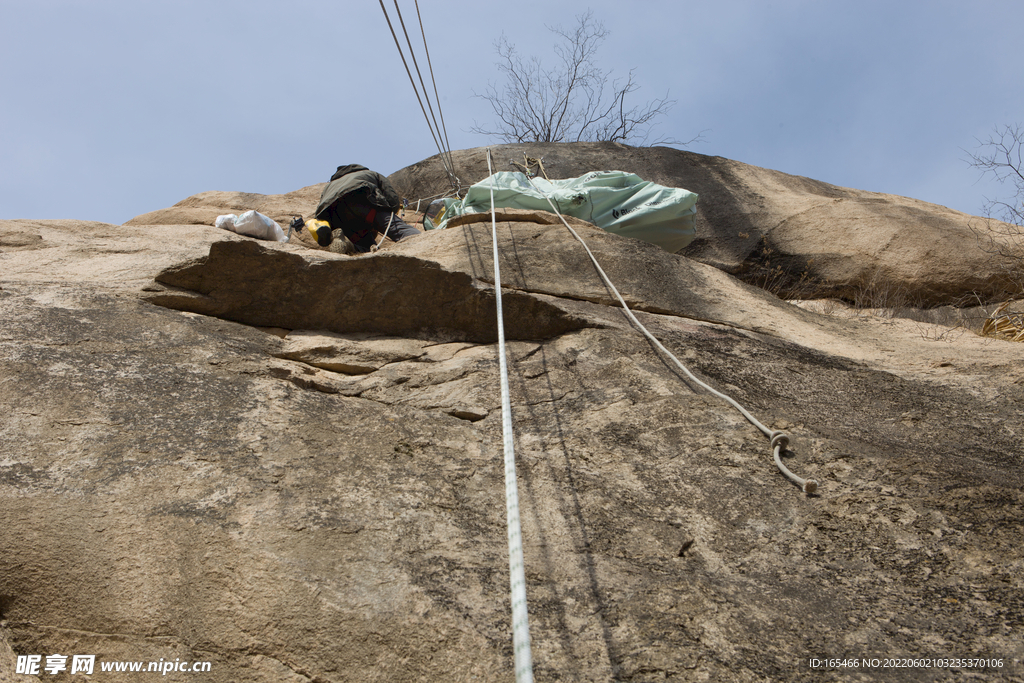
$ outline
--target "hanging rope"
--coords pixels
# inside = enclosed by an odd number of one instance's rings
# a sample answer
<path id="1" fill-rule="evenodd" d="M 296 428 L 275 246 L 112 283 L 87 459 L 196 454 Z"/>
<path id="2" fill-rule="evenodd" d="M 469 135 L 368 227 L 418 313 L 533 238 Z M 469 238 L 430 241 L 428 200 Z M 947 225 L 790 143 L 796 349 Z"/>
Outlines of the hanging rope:
<path id="1" fill-rule="evenodd" d="M 449 168 L 454 172 L 454 163 L 448 138 L 439 96 L 434 75 L 421 15 L 418 4 L 418 0 L 414 0 L 417 13 L 417 17 L 420 25 L 424 48 L 427 59 L 429 71 L 435 95 L 435 101 L 437 102 L 438 114 L 441 120 L 441 132 L 443 133 L 444 147 L 447 151 Z M 459 188 L 454 188 L 457 194 Z"/>
<path id="2" fill-rule="evenodd" d="M 491 200 L 492 236 L 498 336 L 499 366 L 501 379 L 502 425 L 504 444 L 504 455 L 511 602 L 515 676 L 517 683 L 532 683 L 533 679 L 524 564 L 516 475 L 509 386 L 505 347 L 500 274 L 493 189 L 492 185 Z M 487 154 L 489 174 L 493 175 L 491 168 L 491 153 L 488 147 Z"/>
<path id="3" fill-rule="evenodd" d="M 451 158 L 450 150 L 446 150 L 439 138 L 440 131 L 435 132 L 436 117 L 432 125 L 433 110 L 424 84 L 423 89 L 423 99 L 420 95 L 420 91 L 415 82 L 396 33 L 394 29 L 383 0 L 378 0 L 388 25 L 419 104 L 440 156 L 442 164 L 456 194 L 460 188 L 460 183 L 455 174 L 454 168 L 449 162 Z M 419 69 L 411 43 L 399 10 L 397 0 L 395 0 L 395 7 L 402 25 L 413 61 L 419 74 Z M 427 101 L 427 105 L 431 112 L 429 117 L 423 102 L 424 97 Z M 422 74 L 419 81 L 423 83 Z"/>
<path id="4" fill-rule="evenodd" d="M 450 151 L 447 146 L 446 141 L 441 135 L 441 130 L 434 112 L 420 68 L 408 33 L 397 0 L 394 0 L 395 8 L 417 75 L 433 124 L 432 130 L 437 132 L 445 162 L 449 170 L 453 170 L 450 165 Z M 425 43 L 425 33 L 421 24 L 421 32 L 424 37 L 424 45 Z M 438 99 L 437 104 L 440 111 L 440 103 Z M 418 2 L 417 4 L 417 14 L 419 17 Z M 434 85 L 436 99 L 436 82 Z"/>
<path id="5" fill-rule="evenodd" d="M 718 391 L 699 379 L 670 352 L 635 316 L 617 289 L 601 267 L 586 243 L 564 218 L 549 196 L 539 189 L 528 174 L 524 174 L 535 190 L 545 197 L 554 212 L 570 232 L 583 246 L 603 280 L 618 299 L 624 311 L 637 328 L 691 380 L 712 394 L 724 400 L 734 407 L 752 424 L 769 438 L 775 464 L 784 475 L 799 486 L 806 494 L 812 494 L 817 490 L 818 484 L 816 480 L 803 479 L 790 471 L 781 461 L 781 453 L 789 445 L 790 437 L 784 432 L 771 430 L 759 421 L 739 403 L 727 395 Z"/>

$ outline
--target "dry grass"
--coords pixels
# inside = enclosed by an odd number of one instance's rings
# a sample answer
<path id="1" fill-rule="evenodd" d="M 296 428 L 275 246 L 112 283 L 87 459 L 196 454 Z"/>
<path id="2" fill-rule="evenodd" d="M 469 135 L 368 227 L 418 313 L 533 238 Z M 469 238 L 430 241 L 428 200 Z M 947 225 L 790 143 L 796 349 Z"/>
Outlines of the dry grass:
<path id="1" fill-rule="evenodd" d="M 856 282 L 841 286 L 815 275 L 813 258 L 802 261 L 778 253 L 764 236 L 753 256 L 753 265 L 741 277 L 745 282 L 757 286 L 782 299 L 789 300 L 821 300 L 832 301 L 829 313 L 837 310 L 837 300 L 841 300 L 844 312 L 851 311 L 883 317 L 907 317 L 906 312 L 921 307 L 906 286 L 877 269 L 863 276 Z"/>
<path id="2" fill-rule="evenodd" d="M 806 300 L 830 297 L 832 289 L 829 284 L 812 274 L 813 258 L 803 262 L 799 277 L 792 274 L 797 270 L 792 263 L 779 264 L 778 260 L 793 261 L 775 250 L 768 242 L 767 235 L 761 239 L 752 258 L 752 265 L 748 271 L 738 276 L 744 281 L 765 290 L 781 299 L 801 299 Z M 746 233 L 740 233 L 740 237 L 748 237 Z"/>
<path id="3" fill-rule="evenodd" d="M 954 305 L 926 308 L 904 283 L 890 277 L 879 268 L 863 274 L 857 281 L 839 287 L 812 274 L 812 260 L 805 261 L 799 276 L 795 275 L 794 261 L 773 249 L 766 238 L 762 238 L 754 256 L 754 265 L 741 276 L 744 281 L 759 287 L 776 296 L 818 313 L 840 317 L 868 316 L 890 320 L 907 319 L 917 323 L 923 337 L 938 341 L 949 340 L 968 331 L 983 335 L 1024 342 L 1024 312 L 1007 311 L 1008 302 L 991 314 L 978 297 L 965 297 Z"/>
<path id="4" fill-rule="evenodd" d="M 981 332 L 982 336 L 990 336 L 1018 342 L 1024 342 L 1024 312 L 1006 310 L 1012 302 L 1006 301 L 997 308 L 985 321 Z"/>
<path id="5" fill-rule="evenodd" d="M 878 269 L 874 269 L 871 273 L 863 276 L 852 286 L 852 302 L 855 309 L 868 312 L 879 317 L 892 318 L 913 318 L 915 311 L 922 309 L 921 302 L 915 299 L 904 283 L 894 280 Z"/>

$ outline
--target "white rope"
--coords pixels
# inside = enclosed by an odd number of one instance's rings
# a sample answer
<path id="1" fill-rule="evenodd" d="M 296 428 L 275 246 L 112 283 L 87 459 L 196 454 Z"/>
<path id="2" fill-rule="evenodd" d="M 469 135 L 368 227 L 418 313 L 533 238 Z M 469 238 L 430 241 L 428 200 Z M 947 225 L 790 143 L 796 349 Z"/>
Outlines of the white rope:
<path id="1" fill-rule="evenodd" d="M 709 392 L 727 402 L 735 408 L 750 422 L 769 438 L 775 464 L 784 475 L 799 486 L 806 494 L 812 494 L 817 490 L 818 484 L 816 480 L 800 478 L 785 467 L 781 460 L 780 453 L 788 446 L 790 438 L 785 432 L 770 430 L 734 399 L 723 393 L 718 391 L 699 379 L 670 352 L 634 315 L 617 289 L 601 267 L 586 243 L 564 218 L 549 196 L 537 187 L 529 175 L 523 174 L 534 189 L 545 197 L 552 209 L 575 238 L 582 244 L 602 278 L 618 299 L 628 317 L 655 346 L 673 361 L 678 368 L 690 379 Z"/>
<path id="2" fill-rule="evenodd" d="M 435 133 L 435 126 L 430 122 L 434 112 L 431 105 L 431 116 L 428 116 L 422 100 L 427 99 L 427 105 L 430 106 L 430 101 L 425 86 L 422 98 L 411 73 L 399 40 L 392 24 L 383 0 L 379 0 L 379 3 L 393 37 L 395 43 L 406 70 L 425 119 L 439 153 L 443 167 L 448 175 L 453 188 L 457 192 L 460 184 L 455 175 L 454 169 L 448 165 L 449 156 L 445 152 L 442 141 L 439 141 L 440 129 Z M 405 29 L 397 1 L 395 0 L 395 5 L 410 51 L 410 55 L 413 59 L 418 75 L 419 70 L 408 34 Z M 422 84 L 422 75 L 420 79 Z"/>
<path id="3" fill-rule="evenodd" d="M 445 190 L 438 193 L 427 197 L 417 198 L 417 213 L 420 209 L 420 202 L 425 201 L 431 201 L 435 199 L 447 197 L 454 195 L 454 196 L 458 197 L 458 194 L 451 190 Z"/>
<path id="4" fill-rule="evenodd" d="M 376 252 L 384 242 L 386 238 L 394 217 L 396 215 L 392 212 L 389 216 L 388 223 L 384 232 L 379 242 L 375 242 L 371 247 L 371 252 Z"/>
<path id="5" fill-rule="evenodd" d="M 439 132 L 439 137 L 443 131 L 444 146 L 448 156 L 449 167 L 454 171 L 454 162 L 447 134 L 441 106 L 441 101 L 437 90 L 436 81 L 434 76 L 421 15 L 418 4 L 418 0 L 415 0 L 415 5 L 419 22 L 430 75 L 435 94 L 435 100 L 437 104 L 438 114 L 441 121 L 441 129 Z"/>
<path id="6" fill-rule="evenodd" d="M 502 426 L 503 431 L 510 584 L 515 677 L 517 683 L 532 683 L 533 677 L 523 552 L 516 475 L 508 375 L 505 347 L 500 275 L 493 190 L 492 186 L 491 191 L 492 239 L 498 332 L 499 367 L 501 378 Z M 491 175 L 491 154 L 488 148 L 487 153 L 489 171 Z"/>
<path id="7" fill-rule="evenodd" d="M 444 159 L 450 159 L 450 153 L 446 145 L 446 138 L 441 136 L 441 128 L 438 124 L 434 111 L 422 74 L 418 65 L 418 61 L 405 25 L 403 17 L 399 7 L 398 0 L 394 0 L 395 9 L 398 18 L 409 49 L 409 54 L 412 59 L 427 107 L 430 113 L 430 117 L 433 121 L 433 125 L 432 130 L 436 131 L 441 142 L 442 154 L 449 153 Z M 417 14 L 419 16 L 418 1 L 416 4 Z M 423 32 L 424 40 L 424 45 L 426 45 L 425 36 L 425 32 Z M 422 20 L 420 16 L 421 31 L 422 33 Z M 436 83 L 435 85 L 435 97 L 436 95 Z"/>

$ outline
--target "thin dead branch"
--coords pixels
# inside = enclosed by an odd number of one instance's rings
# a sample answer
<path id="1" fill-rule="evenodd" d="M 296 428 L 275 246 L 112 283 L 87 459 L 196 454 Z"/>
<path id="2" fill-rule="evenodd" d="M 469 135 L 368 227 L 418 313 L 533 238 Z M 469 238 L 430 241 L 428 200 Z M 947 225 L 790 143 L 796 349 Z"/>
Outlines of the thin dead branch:
<path id="1" fill-rule="evenodd" d="M 553 48 L 561 64 L 551 69 L 545 68 L 537 57 L 523 58 L 503 34 L 494 45 L 500 60 L 496 65 L 505 78 L 505 85 L 501 89 L 489 83 L 484 93 L 475 95 L 490 102 L 496 118 L 493 126 L 472 126 L 471 132 L 497 137 L 506 142 L 629 141 L 640 145 L 653 144 L 684 146 L 704 139 L 701 133 L 686 142 L 665 138 L 649 143 L 654 121 L 668 112 L 676 102 L 667 96 L 630 107 L 626 100 L 641 87 L 635 82 L 635 70 L 630 70 L 626 79 L 609 82 L 612 72 L 601 69 L 596 63 L 596 52 L 609 33 L 590 11 L 577 17 L 577 25 L 571 30 L 556 27 L 548 29 L 562 39 Z"/>

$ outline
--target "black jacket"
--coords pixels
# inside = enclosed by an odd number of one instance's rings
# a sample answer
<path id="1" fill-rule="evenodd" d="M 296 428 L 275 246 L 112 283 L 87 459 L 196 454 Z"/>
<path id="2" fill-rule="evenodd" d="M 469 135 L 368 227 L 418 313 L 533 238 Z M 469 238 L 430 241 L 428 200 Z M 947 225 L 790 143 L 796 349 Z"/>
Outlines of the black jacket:
<path id="1" fill-rule="evenodd" d="M 357 197 L 373 206 L 395 212 L 400 209 L 400 197 L 384 176 L 356 163 L 339 167 L 324 190 L 315 213 L 315 218 L 330 220 L 326 217 L 334 204 L 347 198 L 351 200 Z"/>

